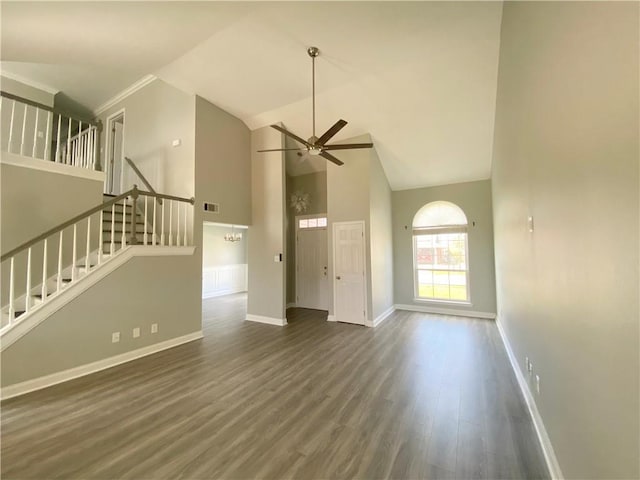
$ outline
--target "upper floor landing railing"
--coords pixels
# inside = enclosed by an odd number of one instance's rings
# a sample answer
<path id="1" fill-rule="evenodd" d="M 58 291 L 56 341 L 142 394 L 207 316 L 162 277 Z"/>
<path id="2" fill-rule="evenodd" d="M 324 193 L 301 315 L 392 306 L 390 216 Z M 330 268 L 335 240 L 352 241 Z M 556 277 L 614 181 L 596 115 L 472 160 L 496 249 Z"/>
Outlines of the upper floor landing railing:
<path id="1" fill-rule="evenodd" d="M 71 115 L 63 111 L 0 90 L 1 128 L 0 147 L 2 151 L 29 157 L 77 167 L 98 170 L 98 145 L 101 126 L 100 122 Z"/>

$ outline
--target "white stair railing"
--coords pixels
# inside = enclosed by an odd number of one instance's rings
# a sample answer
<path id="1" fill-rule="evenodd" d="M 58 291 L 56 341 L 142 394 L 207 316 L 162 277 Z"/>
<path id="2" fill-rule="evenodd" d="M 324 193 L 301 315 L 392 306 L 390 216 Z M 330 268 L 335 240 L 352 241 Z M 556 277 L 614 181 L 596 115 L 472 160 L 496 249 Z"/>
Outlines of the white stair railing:
<path id="1" fill-rule="evenodd" d="M 99 169 L 97 151 L 101 123 L 73 116 L 59 110 L 0 90 L 0 109 L 8 114 L 3 115 L 2 130 L 0 149 L 5 152 L 13 153 L 32 158 L 94 170 Z"/>
<path id="2" fill-rule="evenodd" d="M 135 185 L 132 189 L 77 216 L 2 255 L 0 259 L 3 271 L 8 279 L 8 298 L 3 298 L 2 319 L 0 335 L 9 330 L 29 313 L 40 307 L 59 294 L 66 288 L 120 253 L 129 246 L 138 245 L 147 247 L 168 246 L 193 246 L 193 234 L 188 234 L 189 219 L 193 220 L 194 198 L 189 199 L 139 190 Z M 165 204 L 169 205 L 169 218 L 166 224 L 167 232 L 155 230 L 158 224 L 165 225 Z M 139 197 L 143 197 L 145 208 L 143 216 L 138 213 L 136 207 Z M 154 206 L 160 199 L 164 200 L 160 218 L 155 218 L 158 211 Z M 153 217 L 147 218 L 149 201 L 154 202 Z M 41 283 L 35 286 L 33 279 L 41 279 Z M 174 204 L 177 212 L 173 217 Z M 170 239 L 167 245 L 164 239 Z"/>

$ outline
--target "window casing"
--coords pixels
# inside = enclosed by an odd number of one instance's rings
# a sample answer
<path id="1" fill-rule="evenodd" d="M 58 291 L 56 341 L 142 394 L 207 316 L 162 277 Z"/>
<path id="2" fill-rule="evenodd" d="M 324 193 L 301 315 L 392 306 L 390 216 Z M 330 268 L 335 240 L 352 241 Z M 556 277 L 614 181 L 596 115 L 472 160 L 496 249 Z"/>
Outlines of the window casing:
<path id="1" fill-rule="evenodd" d="M 467 221 L 466 217 L 460 208 L 450 202 L 433 202 L 424 206 L 414 217 L 413 230 L 414 280 L 415 298 L 421 300 L 466 303 L 470 303 Z"/>

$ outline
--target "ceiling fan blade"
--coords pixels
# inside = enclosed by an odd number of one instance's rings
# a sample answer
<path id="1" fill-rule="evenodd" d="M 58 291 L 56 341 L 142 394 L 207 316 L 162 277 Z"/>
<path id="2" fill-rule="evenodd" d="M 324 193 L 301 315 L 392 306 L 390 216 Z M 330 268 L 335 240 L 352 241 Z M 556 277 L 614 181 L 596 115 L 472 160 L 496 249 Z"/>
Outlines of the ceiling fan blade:
<path id="1" fill-rule="evenodd" d="M 323 150 L 338 150 L 351 149 L 370 148 L 374 147 L 372 143 L 355 143 L 353 144 L 337 144 L 322 146 Z"/>
<path id="2" fill-rule="evenodd" d="M 312 146 L 307 142 L 307 141 L 283 128 L 278 125 L 271 125 L 271 127 L 277 130 L 304 145 L 308 147 Z"/>
<path id="3" fill-rule="evenodd" d="M 285 148 L 283 149 L 271 149 L 259 150 L 256 152 L 267 152 L 286 151 L 302 151 L 307 149 L 297 148 Z"/>
<path id="4" fill-rule="evenodd" d="M 348 122 L 342 119 L 340 119 L 331 127 L 317 140 L 316 145 L 324 145 L 328 141 L 344 127 Z"/>
<path id="5" fill-rule="evenodd" d="M 339 166 L 343 165 L 344 163 L 332 155 L 327 152 L 324 151 L 320 153 L 320 156 L 334 163 Z"/>

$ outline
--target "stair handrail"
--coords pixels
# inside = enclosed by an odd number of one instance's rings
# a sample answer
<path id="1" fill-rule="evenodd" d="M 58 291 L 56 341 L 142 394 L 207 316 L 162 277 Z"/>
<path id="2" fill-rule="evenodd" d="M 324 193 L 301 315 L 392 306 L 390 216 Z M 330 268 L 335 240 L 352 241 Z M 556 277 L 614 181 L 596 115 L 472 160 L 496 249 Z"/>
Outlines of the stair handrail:
<path id="1" fill-rule="evenodd" d="M 153 192 L 139 190 L 135 184 L 132 189 L 96 206 L 70 219 L 22 244 L 6 253 L 0 256 L 0 262 L 3 262 L 42 241 L 63 230 L 100 211 L 117 203 L 130 196 L 135 199 L 140 195 L 188 203 L 195 205 L 195 198 L 186 198 Z"/>
<path id="2" fill-rule="evenodd" d="M 124 158 L 130 166 L 134 172 L 144 184 L 149 191 L 157 196 L 157 192 L 153 188 L 146 178 L 138 168 L 135 164 L 131 158 L 125 156 Z M 162 204 L 162 199 L 157 197 L 157 200 L 160 205 Z"/>

